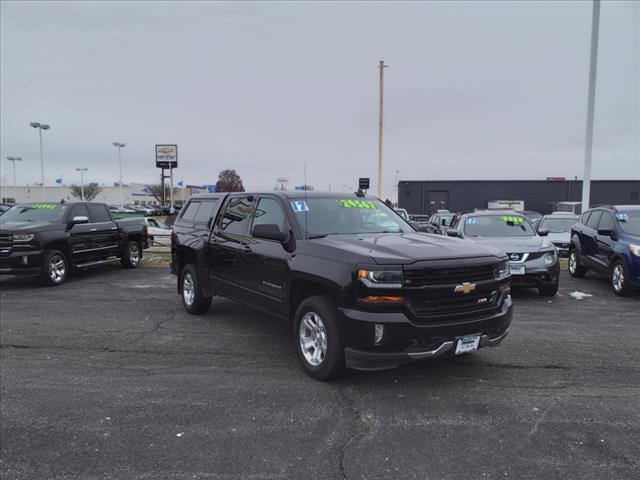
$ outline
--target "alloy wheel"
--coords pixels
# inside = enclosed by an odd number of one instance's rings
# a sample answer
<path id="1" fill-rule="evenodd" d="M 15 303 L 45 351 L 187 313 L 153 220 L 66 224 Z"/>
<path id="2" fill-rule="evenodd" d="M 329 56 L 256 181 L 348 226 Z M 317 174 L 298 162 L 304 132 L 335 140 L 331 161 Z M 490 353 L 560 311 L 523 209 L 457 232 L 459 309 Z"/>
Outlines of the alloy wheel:
<path id="1" fill-rule="evenodd" d="M 183 276 L 183 297 L 185 302 L 189 307 L 193 304 L 195 296 L 195 287 L 193 278 L 191 272 L 186 272 Z"/>
<path id="2" fill-rule="evenodd" d="M 302 353 L 306 361 L 313 366 L 318 366 L 325 360 L 327 349 L 327 334 L 325 326 L 320 316 L 313 312 L 306 312 L 301 320 L 299 327 L 299 340 Z"/>
<path id="3" fill-rule="evenodd" d="M 49 275 L 51 279 L 54 283 L 59 283 L 63 281 L 65 276 L 66 270 L 65 259 L 60 255 L 56 254 L 50 257 L 49 264 Z"/>
<path id="4" fill-rule="evenodd" d="M 612 276 L 612 285 L 615 291 L 619 292 L 623 289 L 625 280 L 624 274 L 624 270 L 621 264 L 616 264 L 613 269 Z"/>

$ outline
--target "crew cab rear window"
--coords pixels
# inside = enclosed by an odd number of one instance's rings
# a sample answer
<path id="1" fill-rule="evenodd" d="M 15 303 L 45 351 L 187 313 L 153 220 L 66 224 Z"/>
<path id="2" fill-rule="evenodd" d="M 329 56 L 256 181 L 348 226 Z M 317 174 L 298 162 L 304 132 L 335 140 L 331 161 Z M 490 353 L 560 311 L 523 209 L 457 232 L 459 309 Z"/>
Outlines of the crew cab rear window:
<path id="1" fill-rule="evenodd" d="M 204 200 L 198 203 L 200 204 L 198 209 L 194 217 L 194 221 L 197 223 L 203 223 L 205 224 L 209 222 L 213 215 L 218 201 L 217 199 L 213 200 Z"/>
<path id="2" fill-rule="evenodd" d="M 92 204 L 88 204 L 88 208 L 90 213 L 90 221 L 93 223 L 99 223 L 110 222 L 111 218 L 107 208 L 105 205 Z"/>
<path id="3" fill-rule="evenodd" d="M 189 221 L 193 221 L 199 207 L 200 203 L 199 201 L 193 201 L 188 204 L 186 208 L 182 213 L 181 217 L 179 218 L 182 220 Z"/>

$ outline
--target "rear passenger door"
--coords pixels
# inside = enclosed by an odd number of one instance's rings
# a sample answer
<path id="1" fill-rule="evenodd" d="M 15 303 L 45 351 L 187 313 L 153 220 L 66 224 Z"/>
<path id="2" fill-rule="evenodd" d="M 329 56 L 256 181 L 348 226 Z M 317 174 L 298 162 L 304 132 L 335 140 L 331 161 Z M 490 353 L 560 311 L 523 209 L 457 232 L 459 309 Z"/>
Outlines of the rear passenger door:
<path id="1" fill-rule="evenodd" d="M 599 265 L 601 269 L 609 270 L 609 260 L 613 252 L 616 242 L 608 235 L 601 235 L 596 232 L 596 256 L 595 260 Z M 615 232 L 615 224 L 612 216 L 608 211 L 603 211 L 598 226 L 598 230 L 607 230 Z"/>
<path id="2" fill-rule="evenodd" d="M 207 264 L 209 272 L 210 283 L 213 288 L 224 295 L 240 300 L 244 300 L 244 293 L 240 288 L 240 271 L 241 251 L 250 241 L 249 230 L 255 199 L 253 195 L 233 195 L 228 197 L 217 220 L 207 244 Z"/>
<path id="3" fill-rule="evenodd" d="M 251 234 L 250 241 L 240 250 L 240 285 L 247 290 L 246 294 L 251 304 L 272 313 L 280 315 L 284 314 L 284 296 L 286 271 L 288 267 L 291 254 L 286 251 L 279 241 L 256 238 Z M 258 199 L 251 227 L 251 233 L 256 225 L 276 225 L 280 231 L 291 231 L 283 203 L 276 196 L 263 195 Z"/>
<path id="4" fill-rule="evenodd" d="M 591 266 L 598 265 L 596 260 L 597 250 L 597 229 L 602 213 L 601 209 L 592 211 L 582 229 L 580 237 L 583 257 Z"/>
<path id="5" fill-rule="evenodd" d="M 106 205 L 98 204 L 87 204 L 90 216 L 90 232 L 92 239 L 93 258 L 101 258 L 113 256 L 119 254 L 119 243 L 118 239 L 119 231 L 116 223 L 112 220 Z"/>

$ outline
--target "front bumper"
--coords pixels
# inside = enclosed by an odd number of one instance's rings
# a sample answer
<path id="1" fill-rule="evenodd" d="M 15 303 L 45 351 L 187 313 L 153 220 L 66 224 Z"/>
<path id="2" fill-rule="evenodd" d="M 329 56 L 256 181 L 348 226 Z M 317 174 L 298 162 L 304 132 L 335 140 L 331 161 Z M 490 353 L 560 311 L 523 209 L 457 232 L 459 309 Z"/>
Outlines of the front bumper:
<path id="1" fill-rule="evenodd" d="M 396 367 L 401 364 L 429 358 L 434 358 L 452 353 L 459 337 L 473 335 L 480 335 L 479 348 L 498 346 L 507 335 L 513 314 L 512 298 L 507 297 L 499 311 L 488 316 L 471 318 L 462 318 L 452 322 L 416 325 L 403 313 L 375 313 L 341 309 L 342 317 L 347 323 L 345 339 L 345 363 L 348 368 L 363 370 L 378 370 Z M 384 325 L 387 337 L 377 345 L 373 341 L 373 324 Z"/>
<path id="2" fill-rule="evenodd" d="M 11 274 L 15 275 L 26 274 L 40 274 L 42 267 L 42 250 L 33 250 L 31 251 L 13 251 L 9 256 L 0 256 L 0 274 Z"/>
<path id="3" fill-rule="evenodd" d="M 511 275 L 511 285 L 517 287 L 541 287 L 553 285 L 557 282 L 560 274 L 560 268 L 558 260 L 552 266 L 546 266 L 541 258 L 536 260 L 528 261 L 523 264 L 519 263 L 515 265 L 525 265 L 525 275 Z"/>

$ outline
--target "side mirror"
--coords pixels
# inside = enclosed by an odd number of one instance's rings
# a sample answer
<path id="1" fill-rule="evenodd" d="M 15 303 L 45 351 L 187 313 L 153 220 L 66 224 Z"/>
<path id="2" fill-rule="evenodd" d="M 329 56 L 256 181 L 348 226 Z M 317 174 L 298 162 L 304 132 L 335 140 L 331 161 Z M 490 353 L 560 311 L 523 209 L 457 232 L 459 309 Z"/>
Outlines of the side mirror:
<path id="1" fill-rule="evenodd" d="M 86 216 L 74 216 L 71 221 L 70 224 L 73 225 L 81 224 L 85 224 L 89 223 L 89 218 Z"/>
<path id="2" fill-rule="evenodd" d="M 252 231 L 252 237 L 258 238 L 277 241 L 281 243 L 286 243 L 289 239 L 289 232 L 282 232 L 276 224 L 258 224 L 260 225 L 255 225 Z"/>
<path id="3" fill-rule="evenodd" d="M 548 236 L 549 232 L 549 230 L 547 229 L 542 229 L 538 230 L 538 235 L 542 237 Z"/>
<path id="4" fill-rule="evenodd" d="M 457 230 L 453 229 L 449 229 L 446 231 L 446 235 L 452 237 L 459 237 L 459 234 Z"/>
<path id="5" fill-rule="evenodd" d="M 597 232 L 597 234 L 603 236 L 610 237 L 614 234 L 613 230 L 609 229 L 598 229 Z"/>

